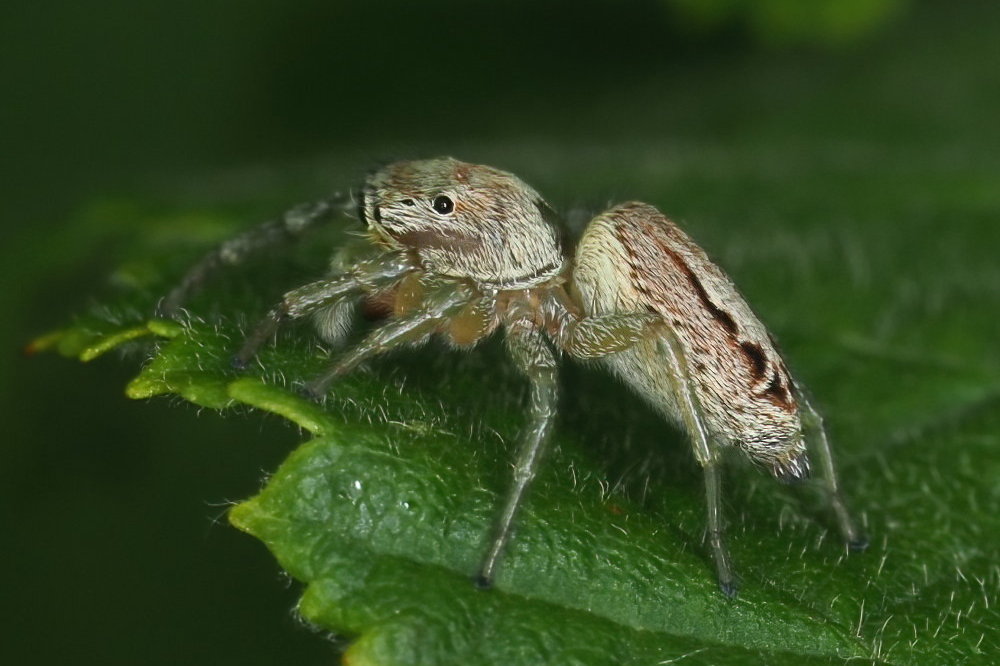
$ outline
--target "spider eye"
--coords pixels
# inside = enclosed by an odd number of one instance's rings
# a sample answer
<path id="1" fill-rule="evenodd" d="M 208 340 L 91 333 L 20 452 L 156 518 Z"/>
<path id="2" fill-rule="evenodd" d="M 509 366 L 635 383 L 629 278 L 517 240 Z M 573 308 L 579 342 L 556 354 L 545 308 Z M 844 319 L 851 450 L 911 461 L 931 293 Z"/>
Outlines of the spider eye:
<path id="1" fill-rule="evenodd" d="M 452 213 L 454 209 L 454 203 L 451 198 L 443 195 L 435 198 L 432 205 L 434 210 L 438 213 L 444 215 Z"/>
<path id="2" fill-rule="evenodd" d="M 413 206 L 415 202 L 411 199 L 407 198 L 402 200 L 401 203 L 407 206 Z"/>

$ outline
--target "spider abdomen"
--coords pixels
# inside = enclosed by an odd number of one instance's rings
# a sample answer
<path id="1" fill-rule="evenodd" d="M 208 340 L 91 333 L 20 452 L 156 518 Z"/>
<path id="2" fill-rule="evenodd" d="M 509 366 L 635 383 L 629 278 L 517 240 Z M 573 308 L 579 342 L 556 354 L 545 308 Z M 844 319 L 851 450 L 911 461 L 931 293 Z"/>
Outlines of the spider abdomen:
<path id="1" fill-rule="evenodd" d="M 792 379 L 765 329 L 728 278 L 687 235 L 652 206 L 633 202 L 618 205 L 591 221 L 577 249 L 574 277 L 575 289 L 587 314 L 608 314 L 616 312 L 648 312 L 658 314 L 681 351 L 683 368 L 710 435 L 721 444 L 737 445 L 755 461 L 771 468 L 781 477 L 804 469 L 804 444 Z M 646 399 L 676 422 L 681 422 L 671 364 L 663 362 L 662 341 L 654 338 L 607 357 L 606 364 Z"/>

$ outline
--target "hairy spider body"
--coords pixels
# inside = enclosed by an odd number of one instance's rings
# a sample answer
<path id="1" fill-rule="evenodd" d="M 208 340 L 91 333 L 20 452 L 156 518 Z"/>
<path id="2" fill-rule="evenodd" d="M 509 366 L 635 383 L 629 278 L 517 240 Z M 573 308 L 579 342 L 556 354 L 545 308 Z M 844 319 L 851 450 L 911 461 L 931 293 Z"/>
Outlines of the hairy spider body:
<path id="1" fill-rule="evenodd" d="M 443 158 L 391 164 L 370 176 L 359 193 L 358 210 L 376 254 L 288 293 L 246 340 L 233 361 L 243 367 L 283 321 L 311 315 L 321 336 L 333 342 L 349 329 L 353 304 L 361 297 L 389 310 L 387 320 L 305 386 L 313 397 L 323 398 L 331 381 L 367 359 L 402 344 L 420 343 L 436 333 L 464 348 L 502 329 L 510 356 L 531 384 L 529 419 L 516 463 L 512 488 L 506 497 L 477 581 L 489 586 L 552 427 L 557 402 L 557 349 L 577 359 L 598 359 L 690 436 L 696 458 L 705 472 L 709 541 L 721 589 L 735 595 L 736 583 L 723 537 L 719 464 L 721 449 L 734 445 L 781 480 L 799 480 L 808 476 L 807 442 L 813 444 L 824 473 L 824 485 L 844 540 L 858 548 L 864 543 L 841 498 L 829 446 L 819 416 L 793 382 L 769 335 L 729 279 L 691 239 L 653 207 L 638 203 L 624 203 L 596 217 L 585 230 L 573 262 L 564 256 L 553 224 L 554 212 L 538 193 L 513 175 L 493 168 Z M 334 210 L 336 202 L 326 201 L 294 209 L 283 218 L 230 241 L 202 260 L 161 304 L 166 315 L 176 310 L 218 264 L 234 263 L 279 235 L 296 235 Z"/>
<path id="2" fill-rule="evenodd" d="M 728 278 L 684 232 L 651 206 L 639 203 L 624 203 L 602 214 L 589 225 L 577 253 L 574 286 L 592 314 L 603 314 L 609 311 L 649 311 L 660 315 L 671 330 L 679 366 L 683 368 L 691 400 L 700 405 L 707 437 L 741 448 L 753 461 L 766 466 L 779 478 L 792 481 L 808 476 L 808 462 L 799 413 L 788 372 L 767 332 Z M 685 419 L 684 386 L 677 384 L 672 364 L 647 362 L 665 354 L 656 349 L 664 344 L 660 338 L 651 338 L 606 359 L 607 365 L 666 415 L 693 434 L 698 430 Z"/>

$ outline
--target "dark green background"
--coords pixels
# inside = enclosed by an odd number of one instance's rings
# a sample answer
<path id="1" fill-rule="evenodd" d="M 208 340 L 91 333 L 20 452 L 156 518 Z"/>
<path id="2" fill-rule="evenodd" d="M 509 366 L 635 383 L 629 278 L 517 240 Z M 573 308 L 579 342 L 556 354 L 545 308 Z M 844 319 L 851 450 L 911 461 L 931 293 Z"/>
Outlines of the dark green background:
<path id="1" fill-rule="evenodd" d="M 985 212 L 978 227 L 965 221 L 961 233 L 980 235 L 984 248 L 1000 246 L 992 212 L 998 212 L 1000 12 L 994 3 L 913 3 L 871 33 L 831 45 L 813 37 L 767 36 L 740 19 L 709 29 L 696 28 L 654 2 L 524 2 L 471 5 L 441 1 L 348 3 L 249 1 L 6 3 L 0 11 L 2 180 L 3 365 L 0 378 L 4 433 L 0 476 L 2 539 L 0 661 L 7 663 L 331 663 L 332 648 L 296 624 L 289 611 L 297 597 L 262 546 L 219 520 L 227 504 L 251 494 L 300 437 L 274 420 L 225 418 L 160 401 L 131 403 L 121 393 L 138 360 L 104 359 L 88 367 L 52 356 L 23 358 L 18 351 L 30 337 L 60 325 L 98 289 L 113 263 L 115 242 L 64 231 L 97 201 L 124 198 L 171 208 L 223 206 L 260 218 L 288 203 L 343 185 L 379 160 L 440 154 L 487 162 L 518 172 L 563 209 L 624 198 L 648 198 L 684 219 L 698 214 L 738 224 L 742 210 L 769 208 L 778 224 L 826 196 L 825 207 L 850 212 L 887 184 L 904 187 L 910 168 L 923 174 L 907 213 L 918 216 L 941 203 L 926 174 L 939 174 L 949 198 L 963 192 Z M 833 163 L 841 177 L 828 191 L 817 181 L 805 193 L 784 187 L 812 165 Z M 902 215 L 881 221 L 884 244 L 934 243 L 910 237 Z M 710 247 L 722 247 L 723 223 L 697 234 Z M 673 204 L 659 195 L 678 179 L 688 185 Z M 761 167 L 746 177 L 747 162 Z"/>

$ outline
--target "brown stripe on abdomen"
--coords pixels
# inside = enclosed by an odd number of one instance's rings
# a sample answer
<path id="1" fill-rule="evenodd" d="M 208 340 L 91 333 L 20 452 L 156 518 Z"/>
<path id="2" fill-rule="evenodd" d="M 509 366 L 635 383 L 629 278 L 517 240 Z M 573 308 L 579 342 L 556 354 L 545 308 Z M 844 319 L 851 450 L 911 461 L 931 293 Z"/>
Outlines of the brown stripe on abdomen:
<path id="1" fill-rule="evenodd" d="M 783 381 L 782 376 L 779 370 L 775 370 L 768 386 L 763 392 L 761 396 L 767 399 L 777 406 L 788 411 L 794 411 L 795 405 L 787 387 Z"/>
<path id="2" fill-rule="evenodd" d="M 660 248 L 676 265 L 684 274 L 689 283 L 708 312 L 722 325 L 732 338 L 734 342 L 739 329 L 734 319 L 726 312 L 713 303 L 701 282 L 681 256 L 671 248 L 659 242 Z"/>
<path id="3" fill-rule="evenodd" d="M 764 351 L 760 345 L 754 342 L 745 341 L 740 343 L 740 347 L 750 366 L 751 373 L 754 379 L 761 380 L 764 378 L 767 368 L 767 360 Z"/>

